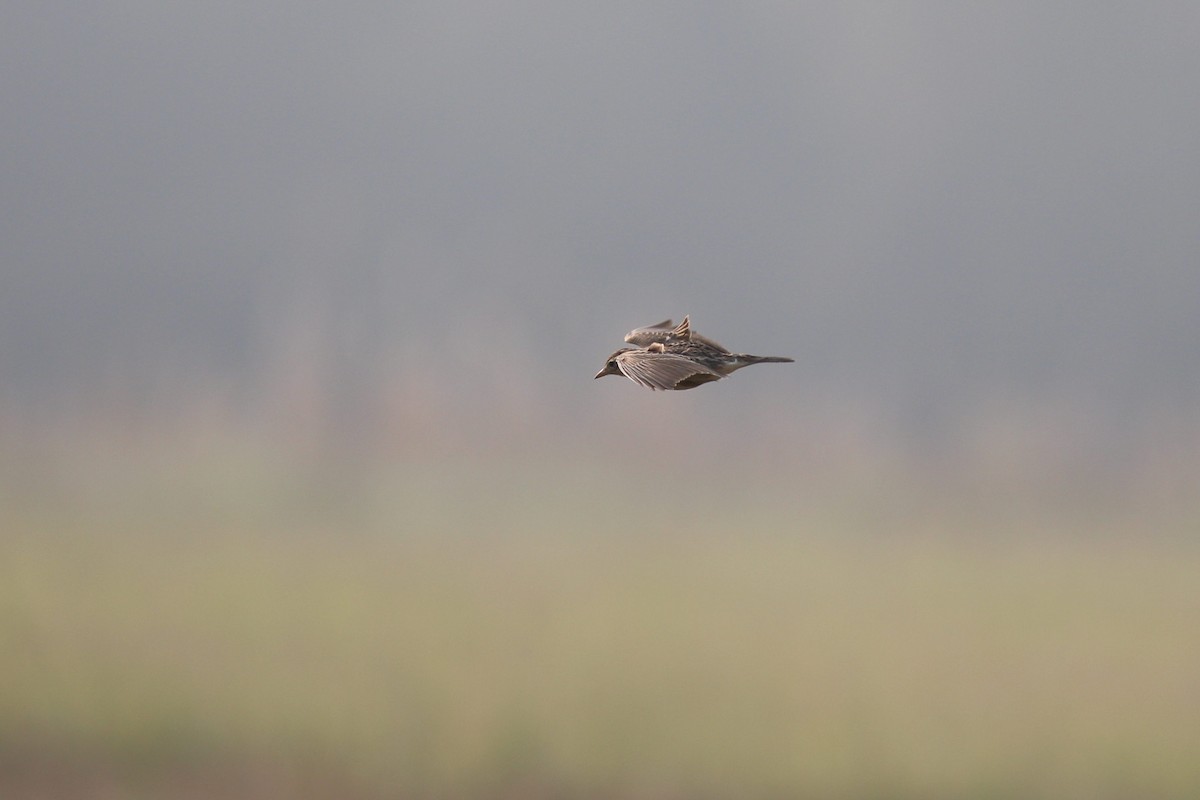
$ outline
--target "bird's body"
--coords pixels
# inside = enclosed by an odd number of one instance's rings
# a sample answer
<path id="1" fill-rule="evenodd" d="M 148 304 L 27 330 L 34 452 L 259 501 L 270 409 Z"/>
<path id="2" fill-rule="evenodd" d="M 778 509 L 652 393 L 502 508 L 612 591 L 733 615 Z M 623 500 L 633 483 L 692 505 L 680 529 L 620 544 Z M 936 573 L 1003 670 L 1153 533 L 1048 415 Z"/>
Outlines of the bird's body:
<path id="1" fill-rule="evenodd" d="M 670 320 L 635 330 L 626 335 L 625 340 L 641 346 L 634 348 L 626 348 L 615 352 L 606 361 L 604 368 L 595 376 L 620 375 L 653 390 L 685 390 L 726 377 L 742 367 L 760 363 L 791 363 L 794 359 L 775 356 L 757 356 L 731 352 L 709 339 L 691 331 L 689 318 L 685 316 L 681 325 L 672 328 Z"/>
<path id="2" fill-rule="evenodd" d="M 672 354 L 682 356 L 724 377 L 743 367 L 760 363 L 791 363 L 795 359 L 775 356 L 759 356 L 731 352 L 708 344 L 694 338 L 687 340 L 669 340 L 663 343 L 651 345 L 647 350 L 654 351 L 661 349 L 664 354 Z"/>
<path id="3" fill-rule="evenodd" d="M 606 362 L 605 367 L 594 377 L 598 378 L 608 375 L 621 375 L 644 387 L 654 390 L 682 390 L 720 379 L 722 375 L 684 356 L 656 350 L 637 348 L 627 348 L 614 352 Z"/>

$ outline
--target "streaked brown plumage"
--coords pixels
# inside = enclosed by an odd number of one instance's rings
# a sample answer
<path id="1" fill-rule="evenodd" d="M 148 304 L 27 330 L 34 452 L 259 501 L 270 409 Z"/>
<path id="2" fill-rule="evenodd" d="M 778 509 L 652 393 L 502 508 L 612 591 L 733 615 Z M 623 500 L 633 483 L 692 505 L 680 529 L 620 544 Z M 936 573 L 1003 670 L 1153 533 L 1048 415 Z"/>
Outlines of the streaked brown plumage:
<path id="1" fill-rule="evenodd" d="M 683 322 L 673 329 L 669 320 L 654 326 L 636 329 L 626 336 L 626 341 L 645 345 L 641 347 L 618 350 L 607 359 L 605 365 L 595 376 L 622 375 L 639 384 L 653 390 L 685 390 L 720 379 L 743 367 L 760 363 L 789 363 L 795 361 L 790 358 L 732 353 L 714 342 L 691 331 L 689 318 L 685 316 Z"/>
<path id="2" fill-rule="evenodd" d="M 725 348 L 716 342 L 691 330 L 689 317 L 685 315 L 684 321 L 678 326 L 674 326 L 673 320 L 668 319 L 654 325 L 637 328 L 627 334 L 623 339 L 627 342 L 643 348 L 655 343 L 665 343 L 673 339 L 688 339 L 701 342 L 719 350 L 728 352 Z"/>
<path id="3" fill-rule="evenodd" d="M 654 390 L 680 390 L 692 388 L 706 382 L 718 380 L 723 376 L 683 355 L 663 352 L 661 344 L 656 343 L 650 346 L 657 349 L 627 348 L 615 352 L 607 360 L 604 366 L 594 377 L 598 378 L 608 375 L 623 375 L 638 384 Z"/>

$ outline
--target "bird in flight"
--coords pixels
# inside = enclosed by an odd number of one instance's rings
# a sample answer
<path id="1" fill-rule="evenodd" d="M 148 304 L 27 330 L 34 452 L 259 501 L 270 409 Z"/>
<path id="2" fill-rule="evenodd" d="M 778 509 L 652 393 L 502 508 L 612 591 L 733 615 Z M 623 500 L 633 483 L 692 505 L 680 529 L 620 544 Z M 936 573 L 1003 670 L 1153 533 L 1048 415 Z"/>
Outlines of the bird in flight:
<path id="1" fill-rule="evenodd" d="M 742 367 L 760 363 L 791 363 L 795 359 L 775 356 L 757 356 L 732 352 L 713 341 L 691 330 L 689 317 L 685 316 L 680 325 L 673 327 L 671 320 L 633 330 L 625 336 L 625 341 L 638 346 L 615 351 L 594 378 L 610 375 L 622 375 L 642 386 L 655 390 L 685 390 L 726 377 Z"/>

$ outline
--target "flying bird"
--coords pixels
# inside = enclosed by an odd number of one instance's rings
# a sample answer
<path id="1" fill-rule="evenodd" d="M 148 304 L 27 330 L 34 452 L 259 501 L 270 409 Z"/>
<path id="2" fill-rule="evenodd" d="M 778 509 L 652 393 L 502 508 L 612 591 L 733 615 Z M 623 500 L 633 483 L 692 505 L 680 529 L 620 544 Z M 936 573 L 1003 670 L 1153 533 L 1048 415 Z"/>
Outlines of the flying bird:
<path id="1" fill-rule="evenodd" d="M 635 330 L 626 335 L 625 341 L 643 346 L 619 350 L 610 355 L 604 366 L 595 376 L 622 375 L 642 386 L 655 390 L 685 390 L 726 377 L 742 367 L 760 363 L 791 363 L 795 359 L 775 356 L 757 356 L 732 352 L 690 329 L 690 319 L 686 315 L 681 325 L 672 328 L 670 320 Z"/>

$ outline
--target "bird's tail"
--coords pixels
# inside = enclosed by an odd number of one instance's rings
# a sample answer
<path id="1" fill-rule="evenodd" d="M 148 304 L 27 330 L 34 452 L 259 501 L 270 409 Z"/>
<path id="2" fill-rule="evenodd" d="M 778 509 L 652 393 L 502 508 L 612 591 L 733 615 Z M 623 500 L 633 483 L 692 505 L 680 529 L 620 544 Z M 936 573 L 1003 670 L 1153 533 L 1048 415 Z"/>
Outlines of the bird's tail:
<path id="1" fill-rule="evenodd" d="M 794 359 L 789 357 L 769 356 L 758 356 L 746 354 L 738 354 L 738 360 L 743 361 L 748 365 L 762 363 L 794 363 Z"/>

